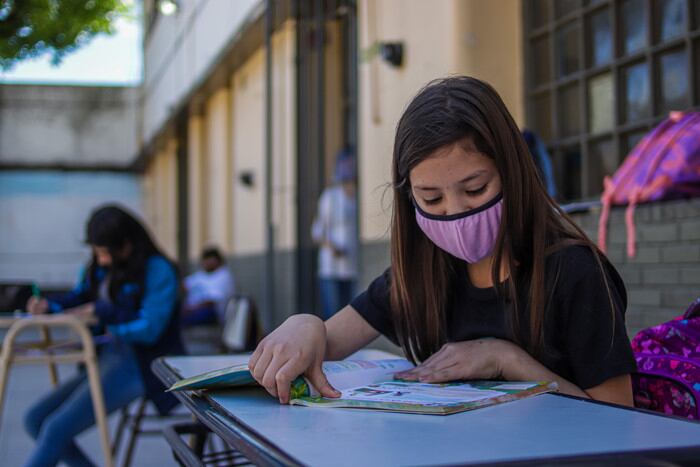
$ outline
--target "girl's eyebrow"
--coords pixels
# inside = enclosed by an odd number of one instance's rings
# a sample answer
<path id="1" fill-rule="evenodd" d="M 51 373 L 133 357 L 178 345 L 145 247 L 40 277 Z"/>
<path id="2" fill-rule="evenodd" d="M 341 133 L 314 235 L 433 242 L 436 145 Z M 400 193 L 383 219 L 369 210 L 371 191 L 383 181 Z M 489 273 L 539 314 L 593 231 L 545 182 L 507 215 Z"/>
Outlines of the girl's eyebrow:
<path id="1" fill-rule="evenodd" d="M 483 170 L 479 170 L 459 181 L 457 184 L 460 184 L 468 182 L 482 175 L 488 171 L 481 169 Z M 441 188 L 419 185 L 414 185 L 413 188 L 418 190 L 427 191 L 433 191 L 438 190 Z"/>

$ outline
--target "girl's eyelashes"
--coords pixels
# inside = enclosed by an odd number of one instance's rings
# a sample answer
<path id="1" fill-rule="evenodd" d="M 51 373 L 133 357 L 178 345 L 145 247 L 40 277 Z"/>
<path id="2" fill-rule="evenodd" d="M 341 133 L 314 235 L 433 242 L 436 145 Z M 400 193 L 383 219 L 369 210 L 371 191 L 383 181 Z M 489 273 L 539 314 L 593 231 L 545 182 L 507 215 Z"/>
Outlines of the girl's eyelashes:
<path id="1" fill-rule="evenodd" d="M 466 194 L 471 197 L 478 196 L 484 193 L 488 186 L 488 182 L 481 187 L 477 189 L 473 190 L 465 190 Z M 436 205 L 441 202 L 443 196 L 439 196 L 434 198 L 428 199 L 423 198 L 423 203 L 429 206 Z"/>
<path id="2" fill-rule="evenodd" d="M 470 196 L 477 196 L 485 192 L 488 185 L 489 184 L 486 184 L 481 187 L 475 190 L 466 190 L 466 194 Z"/>
<path id="3" fill-rule="evenodd" d="M 468 196 L 479 196 L 485 192 L 489 185 L 490 184 L 486 183 L 482 187 L 475 190 L 463 190 Z M 428 206 L 433 206 L 437 204 L 442 200 L 442 195 L 437 197 L 428 199 L 422 198 L 424 203 Z"/>
<path id="4" fill-rule="evenodd" d="M 423 200 L 426 205 L 434 205 L 438 204 L 441 200 L 442 198 L 440 197 L 436 197 L 438 198 L 429 199 L 425 199 Z"/>

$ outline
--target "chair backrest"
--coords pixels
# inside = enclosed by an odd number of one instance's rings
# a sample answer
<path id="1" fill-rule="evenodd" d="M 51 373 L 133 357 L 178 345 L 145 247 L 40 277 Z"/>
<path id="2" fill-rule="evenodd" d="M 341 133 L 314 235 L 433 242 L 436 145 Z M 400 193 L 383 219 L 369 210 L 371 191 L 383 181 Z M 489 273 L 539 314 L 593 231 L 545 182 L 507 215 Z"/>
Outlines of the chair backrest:
<path id="1" fill-rule="evenodd" d="M 222 335 L 222 342 L 225 348 L 231 352 L 243 352 L 253 350 L 257 344 L 259 339 L 259 323 L 257 309 L 252 298 L 245 296 L 235 296 L 229 300 L 225 308 L 224 323 Z"/>

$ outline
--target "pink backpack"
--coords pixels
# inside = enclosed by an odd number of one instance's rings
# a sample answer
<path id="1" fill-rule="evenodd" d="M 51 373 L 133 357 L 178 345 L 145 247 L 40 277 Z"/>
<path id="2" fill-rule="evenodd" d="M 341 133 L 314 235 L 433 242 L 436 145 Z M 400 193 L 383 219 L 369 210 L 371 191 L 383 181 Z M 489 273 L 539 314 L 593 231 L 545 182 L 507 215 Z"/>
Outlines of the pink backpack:
<path id="1" fill-rule="evenodd" d="M 601 197 L 603 207 L 599 221 L 598 244 L 602 251 L 606 251 L 607 226 L 611 205 L 628 205 L 626 212 L 627 242 L 627 253 L 630 258 L 636 256 L 636 234 L 634 222 L 634 209 L 638 203 L 700 196 L 700 112 L 672 112 L 670 116 L 643 138 L 631 152 L 612 177 L 604 177 L 604 191 Z"/>
<path id="2" fill-rule="evenodd" d="M 668 414 L 698 420 L 700 417 L 700 297 L 687 309 L 684 315 L 673 320 L 641 331 L 633 338 L 632 345 L 639 371 L 632 376 L 635 406 Z"/>

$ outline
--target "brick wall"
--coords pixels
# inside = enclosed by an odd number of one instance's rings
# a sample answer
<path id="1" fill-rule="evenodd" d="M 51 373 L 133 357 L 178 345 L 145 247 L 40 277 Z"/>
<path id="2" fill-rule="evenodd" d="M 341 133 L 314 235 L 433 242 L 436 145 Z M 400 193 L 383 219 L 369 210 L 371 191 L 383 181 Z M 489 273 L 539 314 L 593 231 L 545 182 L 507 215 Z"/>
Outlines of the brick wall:
<path id="1" fill-rule="evenodd" d="M 637 230 L 637 256 L 629 259 L 626 254 L 626 229 L 624 220 L 625 208 L 614 208 L 611 213 L 608 230 L 608 255 L 621 274 L 628 288 L 627 326 L 630 336 L 643 328 L 665 321 L 682 313 L 692 300 L 700 295 L 700 199 L 660 202 L 636 207 L 635 222 Z M 589 213 L 572 216 L 593 240 L 597 240 L 599 209 Z"/>

